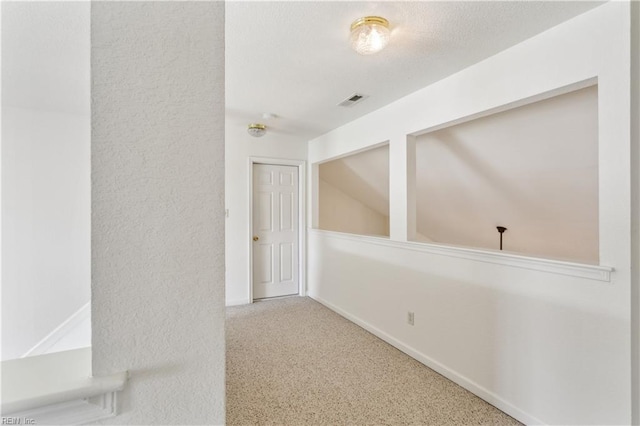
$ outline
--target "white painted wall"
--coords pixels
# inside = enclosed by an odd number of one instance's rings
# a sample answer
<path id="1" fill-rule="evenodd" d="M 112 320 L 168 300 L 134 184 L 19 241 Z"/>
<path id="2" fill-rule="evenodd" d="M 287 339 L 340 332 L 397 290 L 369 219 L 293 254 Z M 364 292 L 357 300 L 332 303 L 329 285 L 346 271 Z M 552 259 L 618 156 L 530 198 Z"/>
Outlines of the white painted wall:
<path id="1" fill-rule="evenodd" d="M 598 134 L 597 85 L 586 88 L 531 104 L 435 131 L 416 137 L 416 179 L 417 230 L 435 242 L 498 250 L 500 237 L 495 226 L 508 227 L 503 236 L 504 250 L 528 255 L 598 264 Z"/>
<path id="2" fill-rule="evenodd" d="M 320 178 L 319 185 L 319 229 L 356 234 L 366 235 L 389 236 L 389 217 L 382 214 L 344 192 L 339 188 Z"/>
<path id="3" fill-rule="evenodd" d="M 308 241 L 308 294 L 351 318 L 521 420 L 529 423 L 570 424 L 630 424 L 633 400 L 639 396 L 632 393 L 631 366 L 637 366 L 637 359 L 632 359 L 631 285 L 630 88 L 630 24 L 628 3 L 609 2 L 323 136 L 309 143 L 309 161 L 314 164 L 364 148 L 382 140 L 390 140 L 391 243 L 382 243 L 363 237 L 346 238 L 326 232 L 311 230 Z M 413 148 L 406 135 L 509 106 L 527 98 L 558 93 L 557 89 L 597 77 L 599 83 L 599 224 L 600 264 L 615 268 L 610 283 L 540 270 L 532 263 L 524 263 L 526 269 L 415 249 L 415 243 L 406 243 L 408 226 L 412 221 L 408 206 L 416 201 L 407 189 L 407 156 Z M 407 310 L 415 311 L 415 327 L 405 324 Z M 310 207 L 311 224 L 318 225 L 317 204 Z M 308 188 L 317 190 L 317 181 L 311 181 Z"/>
<path id="4" fill-rule="evenodd" d="M 277 132 L 268 131 L 266 135 L 260 138 L 251 137 L 246 130 L 249 122 L 239 122 L 227 118 L 226 123 L 225 146 L 225 203 L 228 214 L 225 225 L 226 281 L 226 305 L 233 305 L 250 303 L 249 259 L 251 238 L 249 225 L 251 221 L 249 215 L 249 158 L 254 157 L 278 159 L 306 160 L 307 144 L 297 138 Z M 305 199 L 299 201 L 305 204 Z"/>
<path id="5" fill-rule="evenodd" d="M 89 4 L 80 2 L 33 3 L 26 2 L 2 2 L 2 11 L 2 270 L 2 360 L 21 357 L 90 300 L 90 127 L 89 102 Z M 85 342 L 90 343 L 90 328 L 85 337 Z"/>
<path id="6" fill-rule="evenodd" d="M 2 360 L 21 357 L 90 299 L 90 169 L 89 116 L 85 116 L 3 106 L 2 116 L 2 186 L 3 226 L 2 257 Z"/>
<path id="7" fill-rule="evenodd" d="M 91 9 L 92 63 L 92 276 L 93 373 L 100 376 L 128 369 L 131 378 L 121 396 L 121 415 L 102 421 L 106 424 L 222 424 L 224 420 L 225 347 L 224 334 L 224 2 L 95 2 Z"/>

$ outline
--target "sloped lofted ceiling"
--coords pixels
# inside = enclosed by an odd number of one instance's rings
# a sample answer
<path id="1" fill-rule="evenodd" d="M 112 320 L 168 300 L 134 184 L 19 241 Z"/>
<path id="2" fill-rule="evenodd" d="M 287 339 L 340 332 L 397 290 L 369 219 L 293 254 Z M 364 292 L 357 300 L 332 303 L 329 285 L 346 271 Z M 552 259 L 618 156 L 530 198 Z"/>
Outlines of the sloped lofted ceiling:
<path id="1" fill-rule="evenodd" d="M 493 249 L 499 249 L 498 226 L 508 227 L 504 236 L 504 249 L 509 251 L 593 263 L 598 263 L 598 128 L 597 85 L 535 103 L 425 134 L 416 139 L 416 191 L 418 232 L 437 242 Z"/>
<path id="2" fill-rule="evenodd" d="M 526 1 L 522 2 L 331 2 L 317 1 L 295 2 L 257 2 L 231 1 L 226 3 L 226 91 L 227 125 L 231 132 L 245 128 L 249 122 L 262 121 L 263 112 L 275 113 L 278 117 L 265 121 L 272 129 L 265 138 L 296 140 L 303 143 L 488 57 L 601 4 L 597 2 Z M 375 55 L 361 56 L 350 49 L 347 40 L 351 21 L 366 15 L 381 15 L 389 20 L 392 32 L 391 42 L 386 49 Z M 337 107 L 338 103 L 355 92 L 370 95 L 368 99 L 350 108 Z"/>
<path id="3" fill-rule="evenodd" d="M 331 161 L 320 165 L 319 174 L 320 178 L 351 197 L 359 201 L 383 216 L 389 216 L 389 148 L 387 144 L 383 146 Z"/>
<path id="4" fill-rule="evenodd" d="M 505 226 L 504 249 L 511 252 L 591 263 L 598 263 L 598 129 L 597 86 L 592 86 L 548 99 L 421 135 L 416 138 L 416 172 L 415 176 L 417 240 L 480 248 L 499 249 L 499 236 L 496 226 Z M 354 199 L 385 216 L 389 216 L 389 181 L 388 146 L 383 146 L 320 164 L 320 178 Z"/>

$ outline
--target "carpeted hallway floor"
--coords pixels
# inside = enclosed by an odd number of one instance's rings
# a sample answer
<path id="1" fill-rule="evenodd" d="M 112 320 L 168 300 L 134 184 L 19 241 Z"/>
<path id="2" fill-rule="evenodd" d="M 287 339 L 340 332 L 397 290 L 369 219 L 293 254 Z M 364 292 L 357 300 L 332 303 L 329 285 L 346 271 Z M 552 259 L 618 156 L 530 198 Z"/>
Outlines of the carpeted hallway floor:
<path id="1" fill-rule="evenodd" d="M 512 425 L 519 422 L 349 321 L 309 298 L 293 297 L 227 308 L 227 425 L 249 425 L 262 424 L 285 425 L 477 425 L 481 424 Z"/>

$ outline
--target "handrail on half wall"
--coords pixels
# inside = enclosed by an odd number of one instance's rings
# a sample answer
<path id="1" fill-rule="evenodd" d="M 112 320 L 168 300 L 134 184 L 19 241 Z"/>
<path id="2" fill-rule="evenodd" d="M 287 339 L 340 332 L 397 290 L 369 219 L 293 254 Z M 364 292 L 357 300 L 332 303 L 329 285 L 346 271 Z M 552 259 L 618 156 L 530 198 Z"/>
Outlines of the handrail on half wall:
<path id="1" fill-rule="evenodd" d="M 4 416 L 45 406 L 94 397 L 122 390 L 129 376 L 126 371 L 103 377 L 93 377 L 91 370 L 91 347 L 11 360 L 2 362 L 2 391 L 1 414 Z"/>

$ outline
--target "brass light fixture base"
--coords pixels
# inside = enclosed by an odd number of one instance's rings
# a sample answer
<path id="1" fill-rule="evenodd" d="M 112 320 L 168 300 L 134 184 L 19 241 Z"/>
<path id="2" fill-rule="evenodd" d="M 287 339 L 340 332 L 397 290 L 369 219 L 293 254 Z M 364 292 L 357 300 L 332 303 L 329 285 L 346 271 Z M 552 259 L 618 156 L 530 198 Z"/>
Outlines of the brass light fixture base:
<path id="1" fill-rule="evenodd" d="M 351 24 L 351 31 L 361 26 L 366 25 L 374 24 L 384 26 L 382 27 L 388 28 L 389 26 L 388 20 L 382 17 L 376 16 L 367 16 L 358 19 Z"/>

